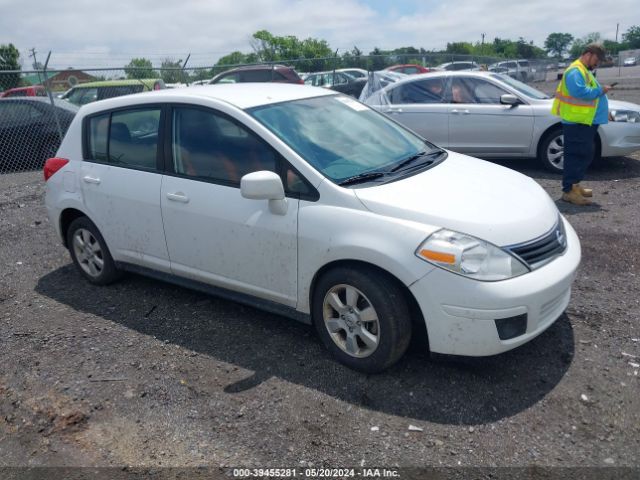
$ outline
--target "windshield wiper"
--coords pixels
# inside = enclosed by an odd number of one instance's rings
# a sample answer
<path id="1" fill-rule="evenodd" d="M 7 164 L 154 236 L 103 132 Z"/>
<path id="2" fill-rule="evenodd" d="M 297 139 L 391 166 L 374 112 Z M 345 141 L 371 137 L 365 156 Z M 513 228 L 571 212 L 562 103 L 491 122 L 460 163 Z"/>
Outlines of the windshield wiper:
<path id="1" fill-rule="evenodd" d="M 416 160 L 423 157 L 428 156 L 435 156 L 444 153 L 444 150 L 438 149 L 428 153 L 423 151 L 415 154 L 402 161 L 388 171 L 389 173 L 396 172 L 402 169 Z M 432 160 L 419 165 L 421 166 L 428 163 L 432 163 L 434 161 Z"/>
<path id="2" fill-rule="evenodd" d="M 359 183 L 365 181 L 377 178 L 383 177 L 387 174 L 384 172 L 366 172 L 348 178 L 338 183 L 338 185 L 343 186 L 351 184 Z"/>

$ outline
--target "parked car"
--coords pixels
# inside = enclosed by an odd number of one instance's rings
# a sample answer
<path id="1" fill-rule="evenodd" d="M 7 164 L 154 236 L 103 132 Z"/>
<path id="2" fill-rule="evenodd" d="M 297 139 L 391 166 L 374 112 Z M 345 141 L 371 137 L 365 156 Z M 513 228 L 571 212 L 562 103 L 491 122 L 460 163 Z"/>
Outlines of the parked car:
<path id="1" fill-rule="evenodd" d="M 479 65 L 473 61 L 453 61 L 455 62 L 444 63 L 437 66 L 436 68 L 440 70 L 453 71 L 477 71 L 481 70 Z"/>
<path id="2" fill-rule="evenodd" d="M 393 118 L 438 145 L 459 152 L 486 158 L 516 158 L 537 157 L 544 166 L 555 172 L 563 172 L 563 138 L 560 118 L 551 114 L 552 99 L 546 94 L 509 76 L 486 72 L 442 72 L 409 77 L 386 87 L 361 100 Z M 631 103 L 609 100 L 610 111 L 615 113 L 613 121 L 598 128 L 595 147 L 596 156 L 609 157 L 629 154 L 640 149 L 640 106 Z"/>
<path id="3" fill-rule="evenodd" d="M 369 72 L 367 70 L 359 68 L 341 68 L 343 69 L 338 69 L 335 71 L 345 73 L 355 78 L 366 78 Z"/>
<path id="4" fill-rule="evenodd" d="M 327 89 L 279 84 L 247 84 L 189 88 L 116 98 L 84 106 L 72 124 L 56 156 L 45 163 L 46 205 L 50 221 L 84 279 L 99 286 L 116 280 L 126 269 L 230 298 L 311 323 L 332 355 L 348 366 L 368 373 L 388 368 L 403 355 L 413 335 L 426 330 L 430 351 L 457 355 L 488 356 L 517 347 L 542 333 L 560 316 L 570 301 L 571 285 L 581 256 L 578 238 L 546 192 L 535 181 L 509 169 L 441 149 L 352 98 Z"/>
<path id="5" fill-rule="evenodd" d="M 396 65 L 388 67 L 385 70 L 407 74 L 411 74 L 426 73 L 433 71 L 437 71 L 437 69 L 432 67 L 432 68 L 425 67 L 421 65 L 415 64 L 402 64 L 400 65 Z"/>
<path id="6" fill-rule="evenodd" d="M 488 70 L 495 73 L 503 73 L 515 79 L 521 80 L 525 83 L 530 78 L 532 73 L 533 73 L 528 60 L 509 60 L 507 61 L 498 62 L 488 66 Z"/>
<path id="7" fill-rule="evenodd" d="M 623 66 L 636 66 L 638 62 L 637 58 L 635 57 L 629 57 L 623 61 Z"/>
<path id="8" fill-rule="evenodd" d="M 21 87 L 12 88 L 0 93 L 0 98 L 17 97 L 27 97 L 38 96 L 42 97 L 47 96 L 46 89 L 40 85 L 35 86 Z"/>
<path id="9" fill-rule="evenodd" d="M 343 72 L 333 71 L 327 71 L 325 72 L 317 72 L 308 74 L 304 80 L 306 85 L 330 88 L 337 91 L 357 98 L 360 94 L 367 81 L 367 78 L 355 78 L 348 74 Z"/>
<path id="10" fill-rule="evenodd" d="M 60 138 L 55 116 L 57 116 L 63 136 L 68 128 L 78 108 L 63 101 L 55 100 L 53 107 L 47 97 L 30 97 L 8 98 L 0 98 L 0 172 L 27 169 L 40 169 L 47 158 L 54 156 L 57 149 L 60 144 Z"/>
<path id="11" fill-rule="evenodd" d="M 66 91 L 60 98 L 79 106 L 99 100 L 148 91 L 164 89 L 166 87 L 162 79 L 134 79 L 130 80 L 114 80 L 90 82 L 79 84 Z"/>
<path id="12" fill-rule="evenodd" d="M 293 68 L 283 65 L 251 65 L 228 70 L 217 75 L 208 82 L 211 84 L 226 83 L 263 82 L 290 83 L 301 84 L 304 82 Z"/>

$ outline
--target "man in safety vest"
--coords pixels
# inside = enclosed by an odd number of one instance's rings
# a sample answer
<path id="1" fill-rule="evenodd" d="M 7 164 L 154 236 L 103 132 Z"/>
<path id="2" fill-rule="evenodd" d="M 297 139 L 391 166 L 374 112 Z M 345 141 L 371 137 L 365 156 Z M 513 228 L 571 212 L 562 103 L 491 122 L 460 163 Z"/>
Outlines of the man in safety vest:
<path id="1" fill-rule="evenodd" d="M 583 187 L 579 184 L 584 177 L 587 169 L 593 158 L 595 134 L 599 125 L 608 123 L 608 102 L 606 93 L 612 88 L 608 85 L 600 86 L 592 72 L 605 57 L 605 49 L 599 44 L 589 44 L 584 49 L 580 57 L 566 69 L 556 91 L 552 109 L 553 114 L 561 117 L 563 126 L 564 142 L 564 162 L 562 186 L 562 199 L 576 205 L 591 205 L 592 190 Z"/>

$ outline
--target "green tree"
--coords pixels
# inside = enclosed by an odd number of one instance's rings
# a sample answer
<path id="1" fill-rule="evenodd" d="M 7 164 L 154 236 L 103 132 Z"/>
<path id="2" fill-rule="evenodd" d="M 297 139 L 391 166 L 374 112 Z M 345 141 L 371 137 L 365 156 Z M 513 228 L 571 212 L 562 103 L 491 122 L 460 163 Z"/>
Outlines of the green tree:
<path id="1" fill-rule="evenodd" d="M 579 39 L 574 40 L 570 50 L 571 57 L 576 58 L 580 56 L 585 46 L 591 43 L 597 43 L 601 41 L 601 36 L 599 32 L 592 32 L 583 37 Z"/>
<path id="2" fill-rule="evenodd" d="M 569 48 L 569 46 L 574 39 L 573 35 L 569 33 L 562 33 L 556 32 L 548 35 L 548 36 L 544 43 L 544 46 L 547 52 L 553 56 L 560 58 L 562 58 L 564 54 Z"/>
<path id="3" fill-rule="evenodd" d="M 183 82 L 182 60 L 175 61 L 171 58 L 167 58 L 161 62 L 160 75 L 165 83 L 178 83 Z"/>
<path id="4" fill-rule="evenodd" d="M 629 28 L 622 36 L 622 38 L 626 45 L 627 49 L 640 49 L 640 26 L 634 25 Z"/>
<path id="5" fill-rule="evenodd" d="M 0 44 L 0 71 L 9 70 L 17 71 L 22 69 L 19 62 L 19 52 L 13 44 Z M 16 87 L 20 85 L 20 73 L 0 73 L 0 90 L 4 90 Z"/>
<path id="6" fill-rule="evenodd" d="M 388 53 L 381 50 L 376 46 L 373 51 L 369 52 L 369 59 L 368 70 L 373 71 L 381 70 L 392 64 L 389 61 Z"/>
<path id="7" fill-rule="evenodd" d="M 145 58 L 135 58 L 130 61 L 128 65 L 123 68 L 128 79 L 135 79 L 154 78 L 158 76 L 157 72 L 153 70 L 151 61 Z"/>
<path id="8" fill-rule="evenodd" d="M 465 55 L 469 55 L 473 54 L 473 45 L 468 42 L 454 42 L 452 43 L 447 43 L 446 52 L 452 54 Z"/>

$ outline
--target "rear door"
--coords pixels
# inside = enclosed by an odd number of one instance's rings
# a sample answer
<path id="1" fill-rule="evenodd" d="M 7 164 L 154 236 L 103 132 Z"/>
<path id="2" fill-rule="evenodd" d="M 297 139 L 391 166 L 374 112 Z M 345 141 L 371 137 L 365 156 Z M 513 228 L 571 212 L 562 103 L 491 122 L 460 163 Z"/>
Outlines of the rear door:
<path id="1" fill-rule="evenodd" d="M 438 146 L 445 147 L 449 146 L 449 105 L 444 101 L 448 83 L 448 77 L 440 76 L 430 78 L 418 79 L 408 82 L 402 82 L 394 88 L 388 91 L 388 99 L 391 104 L 380 106 L 380 110 L 387 114 L 400 123 L 406 126 Z"/>
<path id="2" fill-rule="evenodd" d="M 159 141 L 163 112 L 161 106 L 145 106 L 108 112 L 88 117 L 85 121 L 85 151 L 81 169 L 80 182 L 86 210 L 90 218 L 98 227 L 115 259 L 164 271 L 170 271 L 160 207 L 160 191 L 162 176 L 159 169 L 162 147 Z"/>
<path id="3" fill-rule="evenodd" d="M 511 92 L 483 78 L 460 76 L 454 76 L 451 83 L 449 114 L 449 148 L 455 151 L 480 156 L 518 156 L 528 154 L 531 145 L 534 119 L 532 106 L 524 104 L 515 106 L 500 104 L 500 96 Z"/>

